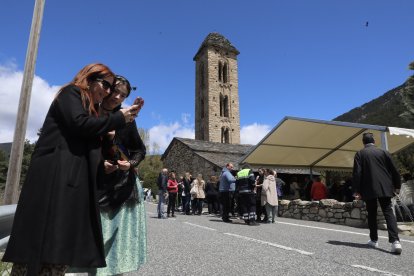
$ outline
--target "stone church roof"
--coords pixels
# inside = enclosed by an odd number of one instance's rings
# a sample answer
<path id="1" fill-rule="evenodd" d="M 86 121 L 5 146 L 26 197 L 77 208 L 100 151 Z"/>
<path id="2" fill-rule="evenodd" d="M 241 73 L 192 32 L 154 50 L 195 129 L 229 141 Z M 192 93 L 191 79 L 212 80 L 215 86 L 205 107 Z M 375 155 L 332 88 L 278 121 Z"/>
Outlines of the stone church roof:
<path id="1" fill-rule="evenodd" d="M 237 167 L 238 165 L 238 161 L 250 150 L 253 145 L 239 144 L 226 144 L 215 142 L 211 142 L 207 141 L 184 138 L 174 137 L 173 140 L 177 140 L 185 145 L 195 154 L 212 163 L 217 166 L 222 167 L 227 163 L 231 162 Z M 163 154 L 162 159 L 166 157 L 174 141 L 172 141 L 169 146 Z"/>
<path id="2" fill-rule="evenodd" d="M 193 59 L 195 61 L 197 57 L 202 51 L 205 47 L 214 46 L 225 49 L 226 50 L 234 53 L 237 55 L 240 53 L 231 43 L 229 40 L 219 33 L 215 32 L 213 32 L 208 35 L 203 42 L 200 47 Z"/>

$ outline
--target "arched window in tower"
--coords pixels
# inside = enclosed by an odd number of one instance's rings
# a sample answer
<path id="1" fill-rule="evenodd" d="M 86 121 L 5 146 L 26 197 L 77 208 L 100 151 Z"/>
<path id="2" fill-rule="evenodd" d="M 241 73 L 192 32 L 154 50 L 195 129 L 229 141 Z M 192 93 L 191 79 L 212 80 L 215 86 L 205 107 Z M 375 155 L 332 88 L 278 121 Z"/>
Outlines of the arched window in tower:
<path id="1" fill-rule="evenodd" d="M 229 117 L 229 102 L 227 94 L 225 97 L 224 95 L 223 102 L 223 116 L 225 117 Z"/>
<path id="2" fill-rule="evenodd" d="M 204 140 L 204 127 L 202 123 L 200 127 L 200 131 L 201 137 L 200 135 L 200 140 Z"/>
<path id="3" fill-rule="evenodd" d="M 228 66 L 226 61 L 223 66 L 223 83 L 227 83 L 228 81 Z"/>
<path id="4" fill-rule="evenodd" d="M 200 87 L 203 88 L 205 87 L 205 79 L 204 68 L 204 64 L 205 63 L 201 62 L 199 68 L 199 73 Z"/>
<path id="5" fill-rule="evenodd" d="M 222 82 L 222 64 L 220 60 L 218 68 L 218 78 L 219 82 Z"/>
<path id="6" fill-rule="evenodd" d="M 204 118 L 204 101 L 202 98 L 200 103 L 201 107 L 200 105 L 201 118 Z"/>
<path id="7" fill-rule="evenodd" d="M 224 127 L 222 127 L 221 132 L 221 143 L 226 143 L 227 145 L 230 141 L 229 140 L 229 129 Z"/>
<path id="8" fill-rule="evenodd" d="M 224 112 L 223 103 L 223 96 L 224 95 L 220 94 L 219 99 L 220 115 L 220 117 L 223 117 Z"/>

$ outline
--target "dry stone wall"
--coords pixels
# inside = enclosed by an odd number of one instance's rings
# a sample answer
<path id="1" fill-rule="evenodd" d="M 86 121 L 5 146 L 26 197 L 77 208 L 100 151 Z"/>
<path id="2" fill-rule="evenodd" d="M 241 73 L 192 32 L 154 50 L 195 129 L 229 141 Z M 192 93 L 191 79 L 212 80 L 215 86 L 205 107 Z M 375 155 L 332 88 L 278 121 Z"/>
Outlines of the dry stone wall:
<path id="1" fill-rule="evenodd" d="M 326 199 L 319 201 L 303 201 L 299 199 L 295 200 L 279 200 L 279 214 L 281 217 L 297 219 L 331 223 L 345 225 L 353 227 L 366 228 L 368 227 L 367 218 L 367 213 L 364 201 L 359 200 L 355 200 L 352 202 L 339 202 L 333 199 Z M 403 234 L 414 235 L 414 225 L 398 225 L 399 231 Z M 378 208 L 378 213 L 377 220 L 379 229 L 386 230 L 386 221 L 380 208 Z"/>

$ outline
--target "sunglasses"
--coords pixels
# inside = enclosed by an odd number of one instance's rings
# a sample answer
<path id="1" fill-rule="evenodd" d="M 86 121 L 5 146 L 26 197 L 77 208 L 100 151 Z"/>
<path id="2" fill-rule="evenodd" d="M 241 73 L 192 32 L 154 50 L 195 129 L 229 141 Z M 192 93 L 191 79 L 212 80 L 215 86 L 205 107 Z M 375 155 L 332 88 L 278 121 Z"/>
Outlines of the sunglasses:
<path id="1" fill-rule="evenodd" d="M 99 78 L 96 78 L 96 81 L 101 83 L 104 90 L 110 89 L 111 91 L 113 86 L 112 85 L 112 84 L 107 81 L 107 80 Z"/>

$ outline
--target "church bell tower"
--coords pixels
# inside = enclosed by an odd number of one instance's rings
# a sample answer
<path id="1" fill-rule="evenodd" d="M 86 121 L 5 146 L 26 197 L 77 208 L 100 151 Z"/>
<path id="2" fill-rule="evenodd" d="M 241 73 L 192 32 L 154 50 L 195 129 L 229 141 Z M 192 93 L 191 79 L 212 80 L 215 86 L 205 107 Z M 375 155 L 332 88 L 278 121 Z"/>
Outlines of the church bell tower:
<path id="1" fill-rule="evenodd" d="M 239 107 L 238 84 L 238 71 L 237 56 L 239 52 L 224 36 L 218 33 L 210 33 L 205 39 L 193 59 L 196 65 L 195 92 L 195 139 L 200 140 L 233 144 L 240 144 L 240 118 Z"/>

